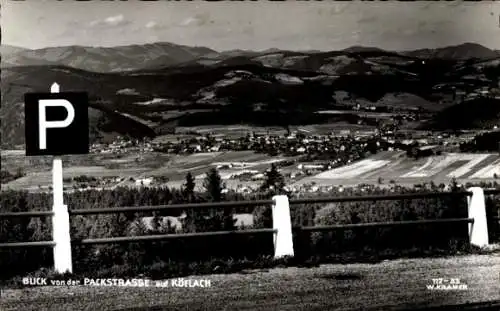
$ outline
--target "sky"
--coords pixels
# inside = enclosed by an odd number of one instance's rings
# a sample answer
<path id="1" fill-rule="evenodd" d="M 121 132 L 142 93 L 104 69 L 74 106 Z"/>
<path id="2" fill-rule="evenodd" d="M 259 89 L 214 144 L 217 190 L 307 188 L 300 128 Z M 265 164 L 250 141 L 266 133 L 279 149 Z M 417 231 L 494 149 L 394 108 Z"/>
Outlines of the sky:
<path id="1" fill-rule="evenodd" d="M 392 50 L 409 50 L 423 48 L 433 48 L 470 42 L 478 43 L 492 49 L 500 49 L 500 1 L 474 2 L 395 2 L 299 2 L 295 1 L 277 2 L 258 1 L 248 2 L 157 1 L 153 2 L 127 1 L 92 1 L 86 2 L 43 0 L 29 0 L 23 1 L 1 0 L 1 12 L 2 44 L 12 45 L 34 49 L 52 46 L 82 45 L 87 46 L 113 46 L 159 42 L 169 42 L 192 46 L 205 46 L 219 51 L 237 49 L 262 50 L 273 48 L 296 50 L 337 50 L 356 45 L 371 46 Z"/>

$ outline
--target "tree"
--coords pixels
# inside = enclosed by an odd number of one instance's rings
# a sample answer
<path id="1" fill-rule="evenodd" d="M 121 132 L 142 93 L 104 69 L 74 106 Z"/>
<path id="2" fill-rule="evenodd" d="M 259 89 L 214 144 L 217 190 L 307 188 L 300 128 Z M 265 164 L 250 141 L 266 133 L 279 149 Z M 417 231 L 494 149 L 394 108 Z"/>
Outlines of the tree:
<path id="1" fill-rule="evenodd" d="M 191 173 L 189 171 L 186 176 L 186 180 L 183 186 L 183 192 L 188 202 L 191 202 L 193 200 L 194 194 L 195 185 L 195 180 Z"/>
<path id="2" fill-rule="evenodd" d="M 196 232 L 199 230 L 203 230 L 205 226 L 205 220 L 203 211 L 197 211 L 193 209 L 188 209 L 186 212 L 186 217 L 182 221 L 183 230 L 186 232 Z M 190 203 L 194 201 L 195 179 L 189 171 L 182 189 L 184 198 Z"/>
<path id="3" fill-rule="evenodd" d="M 375 139 L 371 139 L 367 142 L 367 146 L 366 148 L 371 154 L 375 154 L 378 152 L 378 148 L 377 141 Z"/>
<path id="4" fill-rule="evenodd" d="M 222 191 L 224 187 L 221 176 L 219 174 L 216 168 L 211 168 L 206 174 L 206 176 L 204 182 L 203 181 L 203 186 L 207 193 L 209 197 L 209 200 L 213 202 L 220 202 L 222 199 Z"/>
<path id="5" fill-rule="evenodd" d="M 276 165 L 273 163 L 270 168 L 265 174 L 265 180 L 263 184 L 261 186 L 261 190 L 266 191 L 272 190 L 271 191 L 271 192 L 278 193 L 282 193 L 284 190 L 285 185 L 284 178 L 280 172 L 279 171 Z"/>
<path id="6" fill-rule="evenodd" d="M 419 150 L 419 146 L 418 142 L 413 142 L 410 146 L 406 147 L 408 148 L 406 152 L 408 157 L 415 158 L 413 159 L 418 159 L 420 154 Z"/>
<path id="7" fill-rule="evenodd" d="M 215 230 L 227 230 L 225 231 L 235 230 L 236 221 L 233 216 L 231 208 L 225 208 L 223 212 L 215 211 L 209 218 L 206 223 L 204 227 L 206 231 Z M 215 202 L 219 202 L 223 200 L 222 191 L 225 187 L 219 174 L 216 168 L 211 168 L 206 174 L 206 176 L 203 185 L 208 195 L 210 201 Z"/>
<path id="8" fill-rule="evenodd" d="M 15 177 L 18 178 L 22 177 L 26 175 L 24 171 L 21 167 L 20 167 L 16 169 L 16 173 Z"/>
<path id="9" fill-rule="evenodd" d="M 458 192 L 460 190 L 457 179 L 454 177 L 453 176 L 450 182 L 450 188 L 451 192 Z"/>

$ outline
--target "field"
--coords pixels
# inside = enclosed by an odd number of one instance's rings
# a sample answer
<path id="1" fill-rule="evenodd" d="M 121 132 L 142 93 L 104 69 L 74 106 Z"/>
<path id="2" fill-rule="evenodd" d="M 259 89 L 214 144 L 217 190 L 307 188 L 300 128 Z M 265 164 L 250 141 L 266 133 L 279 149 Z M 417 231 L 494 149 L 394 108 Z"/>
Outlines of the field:
<path id="1" fill-rule="evenodd" d="M 186 128 L 178 127 L 174 139 L 183 133 L 196 132 L 200 134 L 212 133 L 216 133 L 221 136 L 239 138 L 253 132 L 258 135 L 272 135 L 281 136 L 286 135 L 287 131 L 284 127 L 269 127 L 249 125 L 225 126 L 210 125 L 208 126 L 199 126 Z M 371 125 L 353 124 L 346 122 L 338 121 L 340 122 L 321 124 L 312 124 L 297 126 L 289 126 L 290 131 L 296 131 L 308 134 L 326 135 L 335 132 L 339 132 L 352 131 L 350 132 L 363 131 L 372 132 L 377 128 Z"/>
<path id="2" fill-rule="evenodd" d="M 197 179 L 197 187 L 202 186 L 201 182 L 209 168 L 231 164 L 233 168 L 221 169 L 220 174 L 231 187 L 234 182 L 228 179 L 232 175 L 248 170 L 261 172 L 270 166 L 272 162 L 281 161 L 281 157 L 273 157 L 248 151 L 239 151 L 237 152 L 221 152 L 201 153 L 189 155 L 169 155 L 154 153 L 143 155 L 128 155 L 118 159 L 114 158 L 95 155 L 90 155 L 81 161 L 87 165 L 69 165 L 63 160 L 63 168 L 64 177 L 68 178 L 83 175 L 99 177 L 122 177 L 126 180 L 116 185 L 133 185 L 134 183 L 129 181 L 130 176 L 136 179 L 152 176 L 162 176 L 170 179 L 166 186 L 179 187 L 183 182 L 188 171 Z M 2 151 L 2 157 L 3 167 L 13 170 L 19 167 L 26 171 L 27 175 L 2 186 L 2 189 L 29 189 L 33 190 L 48 186 L 52 183 L 52 178 L 50 162 L 43 165 L 30 165 L 24 156 L 11 151 Z"/>
<path id="3" fill-rule="evenodd" d="M 449 258 L 419 259 L 405 259 L 386 261 L 374 264 L 329 264 L 314 268 L 279 268 L 266 271 L 248 271 L 242 274 L 193 276 L 186 279 L 208 279 L 212 283 L 210 288 L 154 288 L 96 287 L 40 287 L 20 289 L 4 289 L 0 307 L 2 311 L 17 310 L 136 310 L 300 310 L 398 310 L 411 307 L 425 307 L 445 305 L 472 304 L 490 302 L 498 308 L 500 299 L 500 285 L 498 273 L 490 273 L 494 271 L 500 271 L 500 258 L 497 254 L 460 256 Z M 429 290 L 426 286 L 432 284 L 432 278 L 458 278 L 462 284 L 467 284 L 467 290 Z M 435 310 L 494 310 L 476 306 L 471 307 L 439 308 Z"/>
<path id="4" fill-rule="evenodd" d="M 321 110 L 321 111 L 316 112 L 320 114 L 341 115 L 356 115 L 360 117 L 371 118 L 390 119 L 396 116 L 400 116 L 400 114 L 396 113 L 373 112 L 372 112 L 345 110 Z"/>
<path id="5" fill-rule="evenodd" d="M 379 177 L 383 179 L 383 184 L 392 181 L 398 184 L 413 184 L 432 181 L 437 184 L 442 183 L 448 184 L 453 177 L 460 182 L 469 182 L 494 181 L 494 174 L 500 176 L 500 156 L 496 154 L 474 154 L 450 153 L 416 160 L 407 158 L 404 152 L 383 152 L 366 159 L 358 161 L 342 167 L 337 168 L 300 180 L 297 184 L 315 182 L 319 185 L 354 185 L 362 183 L 377 184 Z"/>
<path id="6" fill-rule="evenodd" d="M 130 176 L 136 179 L 154 176 L 162 176 L 169 179 L 166 185 L 172 187 L 180 187 L 189 171 L 196 179 L 197 186 L 201 188 L 204 175 L 210 167 L 232 166 L 220 169 L 221 176 L 229 188 L 255 185 L 259 181 L 244 182 L 230 177 L 246 172 L 256 174 L 268 168 L 271 163 L 287 159 L 283 157 L 273 157 L 248 151 L 229 152 L 216 152 L 187 155 L 169 155 L 156 153 L 144 154 L 129 154 L 119 158 L 115 156 L 89 155 L 80 159 L 77 165 L 73 159 L 64 162 L 64 177 L 75 177 L 81 175 L 100 177 L 122 177 L 127 179 L 116 185 L 135 185 L 129 180 Z M 396 151 L 392 152 L 383 152 L 362 160 L 295 181 L 295 185 L 314 182 L 318 185 L 341 185 L 348 186 L 363 183 L 378 184 L 380 177 L 385 185 L 390 182 L 405 185 L 432 181 L 437 184 L 442 183 L 448 184 L 454 176 L 459 182 L 491 182 L 495 180 L 494 175 L 500 176 L 500 156 L 496 154 L 447 153 L 442 155 L 418 159 L 409 159 L 404 152 Z M 2 160 L 4 167 L 13 171 L 20 166 L 28 174 L 1 187 L 5 189 L 34 189 L 49 186 L 52 181 L 50 159 L 46 159 L 46 164 L 33 165 L 21 154 L 11 151 L 2 151 Z"/>

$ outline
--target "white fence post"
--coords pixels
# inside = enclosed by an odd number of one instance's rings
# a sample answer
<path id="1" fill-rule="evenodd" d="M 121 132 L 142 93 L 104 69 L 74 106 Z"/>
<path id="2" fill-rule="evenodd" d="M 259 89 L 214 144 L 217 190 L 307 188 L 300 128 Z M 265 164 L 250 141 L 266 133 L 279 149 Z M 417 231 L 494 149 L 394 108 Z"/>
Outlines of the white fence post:
<path id="1" fill-rule="evenodd" d="M 63 185 L 63 172 L 62 159 L 59 157 L 54 157 L 53 162 L 53 168 L 52 172 L 53 176 L 53 207 L 52 209 L 54 213 L 52 219 L 53 241 L 56 243 L 53 249 L 54 265 L 54 270 L 59 273 L 72 272 L 72 256 L 71 251 L 70 228 L 69 215 L 67 207 L 64 203 L 64 199 L 63 194 L 64 190 Z M 59 93 L 59 85 L 55 82 L 51 87 L 51 93 Z"/>
<path id="2" fill-rule="evenodd" d="M 272 209 L 273 229 L 278 230 L 274 235 L 274 245 L 275 253 L 274 258 L 280 258 L 286 256 L 294 256 L 292 228 L 289 203 L 288 197 L 285 195 L 277 195 L 272 198 L 274 202 Z"/>
<path id="3" fill-rule="evenodd" d="M 467 190 L 473 193 L 471 197 L 467 196 L 468 206 L 468 218 L 474 219 L 474 223 L 469 223 L 469 236 L 470 244 L 479 247 L 486 247 L 489 243 L 486 210 L 486 203 L 483 189 L 480 187 L 472 187 Z"/>

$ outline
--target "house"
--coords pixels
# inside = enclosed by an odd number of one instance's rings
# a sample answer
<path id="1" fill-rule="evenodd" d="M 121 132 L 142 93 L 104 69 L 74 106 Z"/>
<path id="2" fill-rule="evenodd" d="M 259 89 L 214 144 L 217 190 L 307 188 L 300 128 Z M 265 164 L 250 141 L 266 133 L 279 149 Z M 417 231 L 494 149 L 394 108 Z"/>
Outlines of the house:
<path id="1" fill-rule="evenodd" d="M 151 178 L 147 178 L 137 179 L 135 182 L 135 184 L 138 186 L 149 186 L 153 181 L 153 177 L 149 177 Z"/>
<path id="2" fill-rule="evenodd" d="M 461 90 L 456 90 L 454 94 L 454 98 L 456 99 L 457 98 L 461 100 L 463 100 L 467 93 L 465 91 Z"/>
<path id="3" fill-rule="evenodd" d="M 416 151 L 418 157 L 423 157 L 435 155 L 440 150 L 440 146 L 438 145 L 430 145 L 426 146 L 418 147 Z"/>
<path id="4" fill-rule="evenodd" d="M 261 173 L 259 173 L 253 176 L 252 177 L 253 180 L 261 180 L 265 178 L 265 174 Z"/>
<path id="5" fill-rule="evenodd" d="M 471 99 L 476 98 L 480 95 L 479 94 L 475 92 L 471 92 L 473 93 L 469 93 L 467 96 L 467 99 Z"/>
<path id="6" fill-rule="evenodd" d="M 324 165 L 318 164 L 306 164 L 302 166 L 305 169 L 323 169 L 324 167 Z"/>

